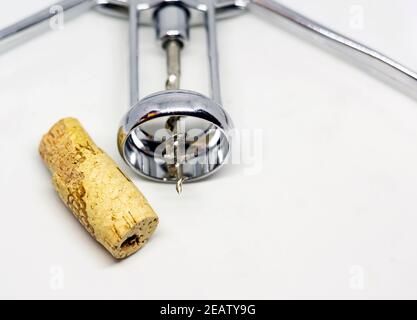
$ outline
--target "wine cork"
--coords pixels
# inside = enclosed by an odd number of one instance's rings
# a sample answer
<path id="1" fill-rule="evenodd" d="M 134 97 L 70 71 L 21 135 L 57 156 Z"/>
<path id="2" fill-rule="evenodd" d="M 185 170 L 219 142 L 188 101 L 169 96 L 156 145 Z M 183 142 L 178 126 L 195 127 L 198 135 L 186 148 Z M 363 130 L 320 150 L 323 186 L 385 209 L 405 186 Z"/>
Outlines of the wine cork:
<path id="1" fill-rule="evenodd" d="M 155 230 L 158 223 L 158 218 L 146 199 L 131 181 L 122 172 L 113 160 L 97 147 L 78 121 L 72 118 L 67 118 L 56 123 L 42 139 L 39 149 L 41 156 L 53 175 L 53 183 L 61 199 L 93 237 L 100 243 L 117 259 L 125 258 L 134 253 L 144 245 Z"/>

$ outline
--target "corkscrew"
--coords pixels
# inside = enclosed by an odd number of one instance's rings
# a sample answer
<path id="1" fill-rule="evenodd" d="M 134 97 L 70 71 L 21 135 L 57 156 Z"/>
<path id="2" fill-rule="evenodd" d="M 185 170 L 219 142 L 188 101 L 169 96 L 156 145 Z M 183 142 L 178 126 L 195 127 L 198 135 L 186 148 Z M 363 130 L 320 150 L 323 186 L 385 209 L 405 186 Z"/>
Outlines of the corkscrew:
<path id="1" fill-rule="evenodd" d="M 65 0 L 52 5 L 60 8 L 65 12 L 77 14 L 83 11 L 93 8 L 112 16 L 129 19 L 130 57 L 130 109 L 123 118 L 118 133 L 118 147 L 121 155 L 125 161 L 135 172 L 152 180 L 172 183 L 176 184 L 177 191 L 181 192 L 183 183 L 203 178 L 217 171 L 226 161 L 231 148 L 229 132 L 232 128 L 232 121 L 222 106 L 216 26 L 218 20 L 237 16 L 248 11 L 258 14 L 267 14 L 281 25 L 332 49 L 364 67 L 370 73 L 380 77 L 410 95 L 417 97 L 417 74 L 411 70 L 383 54 L 356 41 L 340 34 L 272 0 Z M 139 93 L 139 47 L 138 28 L 143 25 L 153 26 L 167 58 L 167 78 L 164 90 L 142 98 Z M 207 37 L 207 47 L 210 75 L 210 97 L 205 96 L 197 92 L 182 89 L 180 85 L 181 73 L 181 50 L 190 40 L 190 29 L 197 25 L 205 25 Z M 20 36 L 24 31 L 49 20 L 57 13 L 49 7 L 0 31 L 0 44 L 16 36 Z"/>

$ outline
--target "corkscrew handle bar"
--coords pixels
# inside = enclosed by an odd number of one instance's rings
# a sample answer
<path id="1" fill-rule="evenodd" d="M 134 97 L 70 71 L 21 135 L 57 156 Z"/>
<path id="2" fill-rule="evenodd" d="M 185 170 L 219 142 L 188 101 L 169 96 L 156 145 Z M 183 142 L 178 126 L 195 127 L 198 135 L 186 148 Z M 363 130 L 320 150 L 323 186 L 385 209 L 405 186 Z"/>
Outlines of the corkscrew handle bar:
<path id="1" fill-rule="evenodd" d="M 251 0 L 249 6 L 250 10 L 256 13 L 269 13 L 279 17 L 279 22 L 283 23 L 283 26 L 288 26 L 294 31 L 302 36 L 307 35 L 309 39 L 316 40 L 321 44 L 342 54 L 366 69 L 370 73 L 388 82 L 405 93 L 417 98 L 417 73 L 379 52 L 352 39 L 338 33 L 273 0 Z"/>
<path id="2" fill-rule="evenodd" d="M 97 0 L 62 0 L 44 9 L 5 28 L 0 30 L 0 43 L 11 38 L 15 36 L 19 36 L 26 31 L 43 23 L 47 22 L 52 18 L 57 15 L 58 12 L 65 12 L 66 16 L 71 16 L 71 13 L 78 14 L 87 10 L 93 7 L 97 4 Z"/>

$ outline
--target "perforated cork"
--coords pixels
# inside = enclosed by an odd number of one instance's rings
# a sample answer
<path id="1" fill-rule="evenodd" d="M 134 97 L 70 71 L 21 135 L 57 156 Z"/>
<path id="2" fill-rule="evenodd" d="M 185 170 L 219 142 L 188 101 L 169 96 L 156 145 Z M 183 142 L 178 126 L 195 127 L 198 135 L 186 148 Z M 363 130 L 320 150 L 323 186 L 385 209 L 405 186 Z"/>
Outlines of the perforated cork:
<path id="1" fill-rule="evenodd" d="M 158 223 L 158 218 L 146 199 L 133 183 L 122 172 L 111 158 L 98 148 L 83 128 L 77 119 L 67 118 L 56 123 L 42 139 L 39 149 L 41 156 L 53 175 L 53 183 L 61 199 L 91 235 L 100 243 L 117 259 L 125 258 L 139 250 L 148 240 L 155 230 Z"/>

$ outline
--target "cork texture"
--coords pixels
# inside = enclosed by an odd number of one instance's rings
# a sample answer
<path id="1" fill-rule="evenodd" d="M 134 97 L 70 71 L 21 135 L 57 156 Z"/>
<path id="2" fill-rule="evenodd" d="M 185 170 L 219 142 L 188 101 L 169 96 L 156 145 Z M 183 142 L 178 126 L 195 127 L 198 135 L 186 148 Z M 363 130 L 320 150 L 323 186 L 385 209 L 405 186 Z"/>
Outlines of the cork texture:
<path id="1" fill-rule="evenodd" d="M 78 121 L 72 118 L 66 118 L 55 124 L 43 138 L 39 148 L 40 154 L 53 176 L 53 183 L 61 199 L 93 237 L 100 243 L 117 259 L 125 258 L 139 250 L 148 240 L 157 227 L 158 217 L 142 194 L 130 180 L 122 172 L 113 160 L 97 147 Z"/>

